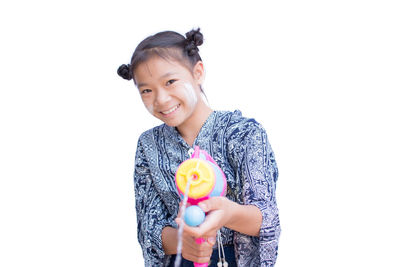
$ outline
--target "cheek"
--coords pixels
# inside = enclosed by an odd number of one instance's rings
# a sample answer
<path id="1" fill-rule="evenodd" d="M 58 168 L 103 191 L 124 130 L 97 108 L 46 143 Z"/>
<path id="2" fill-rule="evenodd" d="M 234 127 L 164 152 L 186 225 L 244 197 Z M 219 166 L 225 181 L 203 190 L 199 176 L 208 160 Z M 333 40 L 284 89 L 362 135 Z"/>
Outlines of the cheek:
<path id="1" fill-rule="evenodd" d="M 186 83 L 184 84 L 185 92 L 185 96 L 190 104 L 192 105 L 196 104 L 198 99 L 196 93 L 195 94 L 195 89 L 193 87 L 190 83 Z"/>
<path id="2" fill-rule="evenodd" d="M 154 109 L 152 105 L 145 105 L 146 109 L 152 114 L 154 114 Z"/>
<path id="3" fill-rule="evenodd" d="M 154 113 L 154 108 L 152 102 L 144 99 L 142 99 L 142 101 L 146 109 L 152 114 Z"/>

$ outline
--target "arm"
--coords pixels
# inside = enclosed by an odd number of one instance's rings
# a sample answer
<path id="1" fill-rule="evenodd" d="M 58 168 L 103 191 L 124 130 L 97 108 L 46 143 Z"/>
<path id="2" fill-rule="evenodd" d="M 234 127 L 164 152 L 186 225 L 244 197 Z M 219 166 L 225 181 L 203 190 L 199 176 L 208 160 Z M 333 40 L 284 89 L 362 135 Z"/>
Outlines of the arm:
<path id="1" fill-rule="evenodd" d="M 157 182 L 151 171 L 151 166 L 148 159 L 146 158 L 146 154 L 149 149 L 145 150 L 139 138 L 135 164 L 135 193 L 137 220 L 138 239 L 143 251 L 145 266 L 163 266 L 168 260 L 167 255 L 177 254 L 177 231 L 173 216 L 169 212 L 164 202 L 155 187 L 154 183 Z M 213 241 L 205 242 L 201 244 L 196 243 L 193 237 L 184 233 L 183 236 L 182 257 L 189 260 L 202 263 L 208 261 L 212 252 L 212 247 L 215 241 L 215 232 Z"/>
<path id="2" fill-rule="evenodd" d="M 201 237 L 216 231 L 222 227 L 226 227 L 238 232 L 251 236 L 259 236 L 260 229 L 262 221 L 262 214 L 259 208 L 253 205 L 242 205 L 234 202 L 224 197 L 213 197 L 198 204 L 205 212 L 209 212 L 204 222 L 198 227 L 187 227 L 186 230 L 196 237 Z"/>
<path id="3" fill-rule="evenodd" d="M 230 147 L 232 148 L 230 156 L 235 164 L 234 168 L 240 179 L 241 185 L 240 194 L 241 204 L 233 202 L 225 198 L 221 197 L 211 198 L 198 204 L 205 212 L 209 212 L 203 224 L 196 228 L 186 227 L 187 231 L 197 237 L 225 226 L 237 232 L 237 246 L 240 253 L 239 258 L 240 264 L 254 266 L 273 266 L 276 260 L 278 240 L 280 232 L 280 226 L 275 197 L 275 184 L 277 179 L 278 173 L 273 153 L 264 130 L 260 125 L 255 123 L 246 127 L 247 131 L 243 130 L 244 134 L 240 138 L 236 138 Z M 251 252 L 259 250 L 258 257 Z M 257 238 L 252 238 L 249 236 L 257 236 Z"/>
<path id="4" fill-rule="evenodd" d="M 225 198 L 224 200 L 229 204 L 222 206 L 228 207 L 227 211 L 231 214 L 228 215 L 228 220 L 224 226 L 231 229 L 244 234 L 252 236 L 259 236 L 259 233 L 262 221 L 262 214 L 260 210 L 256 206 L 250 205 L 241 205 Z"/>
<path id="5" fill-rule="evenodd" d="M 178 253 L 177 252 L 177 243 L 178 245 L 177 234 L 178 230 L 175 228 L 168 226 L 166 226 L 162 231 L 162 246 L 166 255 L 170 255 Z"/>
<path id="6" fill-rule="evenodd" d="M 238 150 L 238 157 L 240 164 L 239 172 L 241 175 L 243 191 L 242 192 L 244 205 L 254 205 L 260 210 L 262 217 L 257 245 L 260 257 L 260 266 L 273 266 L 276 260 L 280 230 L 280 225 L 275 193 L 276 187 L 276 183 L 278 176 L 278 171 L 274 154 L 268 140 L 266 132 L 258 122 L 247 126 L 249 130 L 242 142 L 237 144 Z M 248 244 L 244 243 L 237 249 L 244 249 Z M 242 258 L 244 263 L 249 259 Z"/>
<path id="7" fill-rule="evenodd" d="M 144 149 L 139 138 L 138 146 L 136 152 L 134 177 L 136 210 L 137 220 L 137 234 L 138 240 L 142 248 L 144 260 L 146 266 L 162 266 L 165 256 L 162 240 L 162 231 L 164 228 L 176 225 L 173 220 L 160 196 L 154 187 L 154 183 L 148 160 L 147 160 Z"/>

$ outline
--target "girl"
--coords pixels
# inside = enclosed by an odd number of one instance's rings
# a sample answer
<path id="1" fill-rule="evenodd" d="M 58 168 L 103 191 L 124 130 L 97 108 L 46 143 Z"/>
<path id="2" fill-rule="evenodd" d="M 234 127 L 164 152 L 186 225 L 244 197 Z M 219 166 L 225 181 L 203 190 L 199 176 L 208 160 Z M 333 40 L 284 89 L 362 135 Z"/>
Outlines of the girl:
<path id="1" fill-rule="evenodd" d="M 227 176 L 227 197 L 214 197 L 200 203 L 199 206 L 208 214 L 205 221 L 198 227 L 191 227 L 184 225 L 182 253 L 183 260 L 181 266 L 193 266 L 192 262 L 211 262 L 211 266 L 217 266 L 218 256 L 216 233 L 220 228 L 225 257 L 230 266 L 250 267 L 261 266 L 274 266 L 276 260 L 280 227 L 275 195 L 275 191 L 278 174 L 276 162 L 264 128 L 253 119 L 243 117 L 240 111 L 216 111 L 210 108 L 205 99 L 202 85 L 205 75 L 204 66 L 198 48 L 203 42 L 203 36 L 198 29 L 186 33 L 186 37 L 171 31 L 161 32 L 147 38 L 140 43 L 134 52 L 130 64 L 119 66 L 118 73 L 124 79 L 133 80 L 139 91 L 142 100 L 149 113 L 164 123 L 145 132 L 140 136 L 137 146 L 134 175 L 138 238 L 143 251 L 145 266 L 172 266 L 177 252 L 177 225 L 183 223 L 178 217 L 180 198 L 174 182 L 175 173 L 180 163 L 189 158 L 194 146 L 198 146 L 209 153 Z M 194 239 L 203 237 L 207 242 L 198 245 Z"/>

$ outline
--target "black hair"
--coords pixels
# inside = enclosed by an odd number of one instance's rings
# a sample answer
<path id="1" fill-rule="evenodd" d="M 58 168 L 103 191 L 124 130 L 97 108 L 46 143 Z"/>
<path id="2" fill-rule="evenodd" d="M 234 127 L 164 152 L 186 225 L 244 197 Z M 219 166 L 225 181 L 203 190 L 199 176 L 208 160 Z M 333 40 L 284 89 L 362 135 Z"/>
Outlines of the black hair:
<path id="1" fill-rule="evenodd" d="M 203 35 L 198 27 L 198 29 L 194 29 L 186 33 L 186 38 L 177 32 L 169 31 L 160 32 L 145 39 L 138 45 L 133 54 L 130 64 L 124 64 L 119 67 L 117 72 L 119 76 L 127 80 L 132 80 L 136 83 L 134 75 L 134 71 L 139 64 L 144 62 L 155 55 L 165 59 L 171 59 L 171 58 L 180 62 L 189 69 L 192 70 L 196 63 L 202 60 L 200 56 L 198 47 L 203 43 Z"/>

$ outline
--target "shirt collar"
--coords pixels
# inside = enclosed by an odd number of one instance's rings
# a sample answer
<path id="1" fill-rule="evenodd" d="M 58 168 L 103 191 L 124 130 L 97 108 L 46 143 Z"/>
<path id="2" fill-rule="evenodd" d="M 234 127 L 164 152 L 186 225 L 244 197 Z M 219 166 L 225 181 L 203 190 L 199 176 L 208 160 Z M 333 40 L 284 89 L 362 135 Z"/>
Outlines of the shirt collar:
<path id="1" fill-rule="evenodd" d="M 193 146 L 195 145 L 199 145 L 202 141 L 210 136 L 217 116 L 217 112 L 213 111 L 208 117 L 201 127 L 199 132 L 193 144 Z M 169 126 L 165 124 L 164 125 L 164 126 L 168 135 L 171 139 L 175 140 L 182 145 L 188 148 L 190 148 L 190 147 L 183 138 L 178 131 L 176 127 Z"/>

